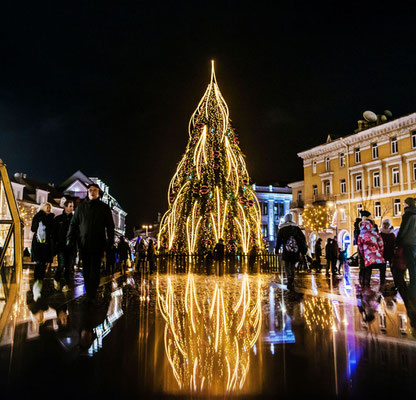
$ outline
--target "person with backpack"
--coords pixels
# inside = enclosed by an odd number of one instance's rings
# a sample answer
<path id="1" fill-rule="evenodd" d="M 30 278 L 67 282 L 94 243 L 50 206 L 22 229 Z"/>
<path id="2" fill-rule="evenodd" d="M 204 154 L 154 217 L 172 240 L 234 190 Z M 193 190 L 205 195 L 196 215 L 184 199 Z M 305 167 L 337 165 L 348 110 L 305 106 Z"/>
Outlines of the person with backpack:
<path id="1" fill-rule="evenodd" d="M 52 212 L 52 207 L 51 203 L 47 202 L 40 206 L 38 211 L 33 218 L 31 227 L 31 231 L 34 233 L 32 241 L 32 261 L 36 262 L 34 270 L 34 279 L 33 292 L 34 300 L 36 301 L 40 298 L 44 279 L 45 276 L 47 263 L 52 263 L 53 258 L 52 245 L 52 238 L 54 214 Z"/>
<path id="2" fill-rule="evenodd" d="M 276 254 L 279 253 L 281 246 L 283 246 L 283 252 L 282 257 L 286 271 L 287 277 L 287 286 L 289 290 L 294 289 L 294 279 L 296 263 L 300 261 L 301 255 L 305 255 L 307 252 L 306 238 L 301 230 L 292 220 L 292 214 L 287 214 L 285 217 L 285 222 L 281 225 L 277 234 L 276 243 Z"/>

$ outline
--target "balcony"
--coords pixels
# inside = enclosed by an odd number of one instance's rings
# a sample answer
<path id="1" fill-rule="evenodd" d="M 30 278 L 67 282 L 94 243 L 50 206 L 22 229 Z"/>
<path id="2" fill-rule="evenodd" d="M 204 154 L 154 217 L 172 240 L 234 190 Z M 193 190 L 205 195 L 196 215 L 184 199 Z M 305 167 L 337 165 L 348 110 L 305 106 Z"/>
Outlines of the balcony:
<path id="1" fill-rule="evenodd" d="M 324 203 L 328 202 L 332 202 L 336 200 L 336 196 L 332 194 L 321 194 L 313 196 L 310 202 L 315 205 L 324 205 Z"/>
<path id="2" fill-rule="evenodd" d="M 290 209 L 303 209 L 304 207 L 304 201 L 302 200 L 296 200 L 298 201 L 294 201 L 290 202 Z"/>

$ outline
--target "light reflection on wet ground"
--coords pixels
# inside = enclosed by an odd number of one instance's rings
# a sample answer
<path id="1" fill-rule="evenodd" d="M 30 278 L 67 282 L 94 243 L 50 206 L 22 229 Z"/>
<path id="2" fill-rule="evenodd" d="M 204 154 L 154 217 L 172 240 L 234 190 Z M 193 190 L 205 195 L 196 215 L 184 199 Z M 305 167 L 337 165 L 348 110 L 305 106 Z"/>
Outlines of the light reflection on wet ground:
<path id="1" fill-rule="evenodd" d="M 17 393 L 43 393 L 42 397 L 52 397 L 59 392 L 62 396 L 84 398 L 93 393 L 106 397 L 140 395 L 147 397 L 231 396 L 283 398 L 292 396 L 342 398 L 390 397 L 398 393 L 414 399 L 416 395 L 416 344 L 403 301 L 390 290 L 381 295 L 375 294 L 370 300 L 362 298 L 356 287 L 357 274 L 354 270 L 350 276 L 327 280 L 324 275 L 300 274 L 296 279 L 296 292 L 288 292 L 282 276 L 274 274 L 236 274 L 220 276 L 200 274 L 161 275 L 130 275 L 103 282 L 97 304 L 86 304 L 82 295 L 82 281 L 76 291 L 65 294 L 49 292 L 37 303 L 32 302 L 28 275 L 20 298 L 9 324 L 0 341 L 0 384 L 10 398 Z M 362 314 L 363 309 L 375 315 L 373 322 L 364 322 Z"/>

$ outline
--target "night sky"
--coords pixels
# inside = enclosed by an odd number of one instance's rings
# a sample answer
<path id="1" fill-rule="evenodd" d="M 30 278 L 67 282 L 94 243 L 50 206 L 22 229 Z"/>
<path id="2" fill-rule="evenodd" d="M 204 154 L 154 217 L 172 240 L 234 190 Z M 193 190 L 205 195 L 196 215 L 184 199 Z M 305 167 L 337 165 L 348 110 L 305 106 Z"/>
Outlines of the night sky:
<path id="1" fill-rule="evenodd" d="M 195 2 L 192 7 L 183 7 L 179 1 L 161 2 L 89 2 L 21 2 L 15 1 L 0 8 L 0 156 L 7 165 L 9 173 L 24 172 L 34 179 L 59 183 L 78 169 L 90 176 L 98 176 L 110 186 L 110 191 L 128 213 L 128 228 L 150 222 L 166 210 L 168 184 L 186 147 L 188 121 L 209 83 L 211 58 L 215 59 L 218 83 L 230 110 L 231 119 L 240 141 L 253 182 L 259 184 L 284 183 L 302 179 L 302 164 L 296 153 L 323 142 L 329 133 L 336 137 L 353 133 L 365 109 L 380 113 L 389 108 L 396 118 L 416 111 L 415 9 L 393 5 L 346 5 L 317 3 L 307 6 L 302 2 L 251 2 L 251 6 L 242 6 L 243 2 Z"/>

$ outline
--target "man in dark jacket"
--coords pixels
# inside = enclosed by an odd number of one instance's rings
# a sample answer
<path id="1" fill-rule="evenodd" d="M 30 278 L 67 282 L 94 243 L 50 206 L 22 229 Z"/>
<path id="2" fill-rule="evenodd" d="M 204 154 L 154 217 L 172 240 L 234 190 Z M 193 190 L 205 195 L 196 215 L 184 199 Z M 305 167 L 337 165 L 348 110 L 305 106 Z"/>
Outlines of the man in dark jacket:
<path id="1" fill-rule="evenodd" d="M 219 239 L 219 241 L 216 245 L 214 249 L 214 254 L 215 260 L 220 261 L 224 261 L 225 247 L 223 243 L 223 239 Z"/>
<path id="2" fill-rule="evenodd" d="M 412 300 L 416 300 L 416 210 L 415 199 L 411 197 L 405 198 L 404 207 L 404 213 L 398 234 L 396 240 L 396 245 L 403 248 L 404 257 L 406 265 L 409 271 L 410 283 L 408 289 L 409 296 Z"/>
<path id="3" fill-rule="evenodd" d="M 68 290 L 71 279 L 72 266 L 73 266 L 75 259 L 75 249 L 67 247 L 66 243 L 66 239 L 73 214 L 74 204 L 72 200 L 66 200 L 64 203 L 64 209 L 63 213 L 54 219 L 53 230 L 53 242 L 54 254 L 57 254 L 58 264 L 54 278 L 54 286 L 56 290 Z M 62 280 L 62 271 L 64 274 L 64 279 Z"/>
<path id="4" fill-rule="evenodd" d="M 300 254 L 305 255 L 307 252 L 306 238 L 301 230 L 292 220 L 292 214 L 287 214 L 285 218 L 285 222 L 281 225 L 277 234 L 275 252 L 278 254 L 282 245 L 283 245 L 283 253 L 282 257 L 286 271 L 287 277 L 287 285 L 288 289 L 294 289 L 294 276 L 296 263 L 300 261 Z"/>
<path id="5" fill-rule="evenodd" d="M 88 197 L 76 210 L 71 222 L 67 237 L 67 245 L 74 247 L 78 241 L 79 248 L 87 297 L 91 299 L 95 297 L 99 285 L 101 261 L 105 251 L 111 250 L 114 244 L 114 223 L 111 210 L 109 206 L 101 201 L 99 197 L 100 193 L 100 189 L 98 185 L 94 183 L 88 186 Z"/>

